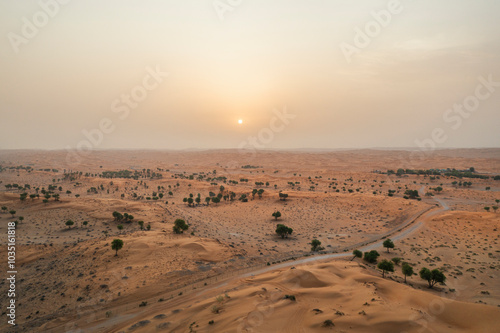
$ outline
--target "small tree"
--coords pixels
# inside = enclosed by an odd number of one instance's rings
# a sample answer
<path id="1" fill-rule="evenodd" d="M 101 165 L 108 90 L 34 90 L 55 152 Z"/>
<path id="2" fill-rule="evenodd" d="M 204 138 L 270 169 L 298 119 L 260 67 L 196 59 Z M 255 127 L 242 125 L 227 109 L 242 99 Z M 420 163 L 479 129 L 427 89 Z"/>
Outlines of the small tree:
<path id="1" fill-rule="evenodd" d="M 88 225 L 88 221 L 84 221 L 82 222 L 83 226 L 87 226 Z"/>
<path id="2" fill-rule="evenodd" d="M 435 269 L 431 271 L 427 268 L 426 269 L 425 267 L 420 270 L 419 274 L 422 279 L 427 280 L 428 284 L 429 284 L 429 288 L 433 288 L 433 286 L 437 283 L 444 283 L 446 279 L 446 278 L 442 272 L 437 269 Z"/>
<path id="3" fill-rule="evenodd" d="M 383 245 L 386 249 L 387 247 L 387 252 L 389 252 L 389 249 L 393 249 L 395 246 L 391 239 L 386 239 L 383 243 Z"/>
<path id="4" fill-rule="evenodd" d="M 5 206 L 2 206 L 1 208 L 3 213 L 4 213 L 9 209 Z"/>
<path id="5" fill-rule="evenodd" d="M 282 224 L 278 224 L 276 229 L 276 233 L 282 237 L 282 239 L 287 238 L 288 238 L 288 235 L 292 234 L 293 230 L 293 229 L 286 226 Z"/>
<path id="6" fill-rule="evenodd" d="M 357 258 L 361 258 L 363 256 L 363 252 L 359 250 L 357 250 L 357 249 L 353 251 L 353 259 L 352 257 L 351 261 L 355 259 L 357 256 Z"/>
<path id="7" fill-rule="evenodd" d="M 69 230 L 73 224 L 74 226 L 74 222 L 71 220 L 67 220 L 65 223 L 66 226 L 68 226 Z"/>
<path id="8" fill-rule="evenodd" d="M 286 199 L 288 196 L 289 195 L 281 192 L 279 192 L 279 197 L 281 201 L 286 201 Z"/>
<path id="9" fill-rule="evenodd" d="M 207 206 L 209 206 L 209 204 L 211 200 L 211 198 L 210 197 L 206 197 L 205 200 Z"/>
<path id="10" fill-rule="evenodd" d="M 139 222 L 138 220 L 139 227 L 140 225 L 140 230 L 143 230 L 144 228 L 144 221 L 140 220 Z"/>
<path id="11" fill-rule="evenodd" d="M 174 223 L 173 231 L 177 234 L 181 234 L 182 233 L 189 228 L 189 227 L 184 220 L 180 219 L 176 219 Z"/>
<path id="12" fill-rule="evenodd" d="M 401 258 L 397 257 L 395 257 L 391 259 L 392 261 L 392 263 L 393 261 L 395 265 L 399 265 L 401 261 Z"/>
<path id="13" fill-rule="evenodd" d="M 15 217 L 16 211 L 17 210 L 10 210 L 9 213 L 13 216 L 11 217 Z"/>
<path id="14" fill-rule="evenodd" d="M 325 248 L 321 247 L 321 241 L 317 240 L 318 239 L 313 239 L 310 244 L 311 246 L 311 251 L 316 252 L 316 251 L 320 251 L 324 249 Z"/>
<path id="15" fill-rule="evenodd" d="M 394 263 L 385 259 L 378 263 L 377 267 L 382 270 L 383 274 L 383 278 L 385 278 L 385 272 L 394 272 Z"/>
<path id="16" fill-rule="evenodd" d="M 115 256 L 117 256 L 118 250 L 122 249 L 124 242 L 120 239 L 114 239 L 111 244 L 112 249 L 116 251 Z"/>
<path id="17" fill-rule="evenodd" d="M 118 211 L 114 211 L 112 214 L 112 217 L 113 215 L 115 221 L 119 221 L 123 219 L 124 216 L 120 213 Z"/>
<path id="18" fill-rule="evenodd" d="M 499 207 L 497 206 L 492 206 L 493 209 L 496 214 L 496 210 L 497 211 Z"/>
<path id="19" fill-rule="evenodd" d="M 276 220 L 281 217 L 281 215 L 280 211 L 275 211 L 277 212 L 272 213 L 272 215 L 275 219 Z"/>
<path id="20" fill-rule="evenodd" d="M 124 228 L 123 225 L 119 224 L 120 225 L 117 225 L 118 230 L 121 232 L 123 229 Z"/>
<path id="21" fill-rule="evenodd" d="M 407 276 L 412 276 L 414 273 L 413 268 L 409 263 L 405 262 L 402 265 L 402 273 L 404 274 L 405 278 L 404 282 L 406 283 L 406 280 Z"/>
<path id="22" fill-rule="evenodd" d="M 18 218 L 21 223 L 24 219 L 24 217 L 23 216 L 19 216 Z"/>
<path id="23" fill-rule="evenodd" d="M 216 204 L 216 205 L 220 202 L 220 198 L 218 197 L 212 197 L 212 202 Z"/>
<path id="24" fill-rule="evenodd" d="M 370 250 L 372 251 L 366 252 L 364 254 L 364 260 L 370 263 L 375 263 L 377 262 L 377 258 L 381 255 L 375 250 Z"/>
<path id="25" fill-rule="evenodd" d="M 484 207 L 484 211 L 485 209 L 488 213 L 490 209 L 490 207 L 486 206 L 488 207 Z"/>

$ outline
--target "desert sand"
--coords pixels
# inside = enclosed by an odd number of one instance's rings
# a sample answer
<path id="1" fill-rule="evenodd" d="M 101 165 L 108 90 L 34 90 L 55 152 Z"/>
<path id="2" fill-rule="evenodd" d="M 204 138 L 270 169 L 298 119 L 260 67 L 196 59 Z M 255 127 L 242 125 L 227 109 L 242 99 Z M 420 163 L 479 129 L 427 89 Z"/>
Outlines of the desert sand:
<path id="1" fill-rule="evenodd" d="M 40 332 L 321 332 L 331 330 L 341 332 L 496 332 L 500 324 L 500 231 L 500 213 L 492 209 L 500 197 L 500 181 L 492 178 L 500 173 L 500 149 L 453 149 L 436 151 L 423 155 L 408 151 L 391 150 L 242 152 L 234 151 L 94 151 L 76 163 L 68 163 L 68 154 L 63 151 L 0 151 L 0 204 L 17 213 L 0 212 L 0 233 L 6 238 L 7 222 L 17 220 L 17 311 L 19 327 L 11 331 Z M 398 257 L 414 265 L 415 274 L 405 281 L 399 264 L 383 278 L 377 266 L 351 256 L 352 249 L 377 250 L 380 254 L 379 261 Z M 386 174 L 386 170 L 409 169 L 447 169 L 467 170 L 471 167 L 489 179 Z M 421 267 L 438 268 L 447 276 L 446 282 L 431 289 L 417 274 Z M 136 170 L 142 174 L 138 179 L 100 177 L 104 171 Z M 210 193 L 235 194 L 235 200 L 204 204 Z M 285 240 L 274 233 L 278 222 L 293 228 L 293 233 Z M 190 228 L 182 234 L 175 234 L 172 229 L 175 219 L 184 219 Z M 47 190 L 50 184 L 60 199 L 43 202 L 42 188 Z M 113 211 L 134 215 L 132 222 L 114 221 Z M 191 207 L 182 199 L 200 193 L 202 202 Z M 124 245 L 116 257 L 110 243 L 116 238 L 123 239 Z M 387 252 L 380 243 L 388 237 L 394 240 L 395 248 Z M 407 189 L 419 191 L 421 200 L 403 198 Z M 311 252 L 311 239 L 321 240 L 322 252 Z M 6 295 L 8 287 L 4 280 L 0 284 L 0 292 Z M 472 186 L 457 186 L 456 181 L 472 181 Z M 262 196 L 252 194 L 252 189 L 264 189 Z M 282 212 L 278 221 L 270 215 L 276 211 Z M 288 194 L 286 201 L 280 200 L 279 192 Z M 140 230 L 139 220 L 151 229 Z M 23 202 L 19 197 L 25 191 L 29 195 Z M 6 259 L 6 249 L 3 245 L 0 256 Z M 4 320 L 0 330 L 10 331 Z M 4 186 L 17 183 L 22 189 Z M 37 189 L 40 197 L 29 198 Z M 237 200 L 245 194 L 249 202 Z M 7 299 L 2 297 L 1 304 L 5 309 Z M 68 219 L 75 223 L 69 227 L 65 223 Z M 153 200 L 160 192 L 164 197 Z"/>

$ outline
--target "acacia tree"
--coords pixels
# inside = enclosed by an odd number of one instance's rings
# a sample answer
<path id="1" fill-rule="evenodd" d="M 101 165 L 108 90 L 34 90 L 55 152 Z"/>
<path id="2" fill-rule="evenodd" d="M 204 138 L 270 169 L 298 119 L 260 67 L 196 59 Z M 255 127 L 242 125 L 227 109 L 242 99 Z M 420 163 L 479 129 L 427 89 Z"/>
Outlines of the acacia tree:
<path id="1" fill-rule="evenodd" d="M 446 278 L 442 272 L 437 269 L 435 269 L 431 271 L 427 268 L 426 269 L 425 267 L 420 270 L 419 274 L 422 279 L 427 280 L 428 284 L 429 284 L 429 288 L 433 288 L 433 286 L 437 283 L 444 283 L 446 279 Z"/>
<path id="2" fill-rule="evenodd" d="M 111 244 L 112 249 L 116 251 L 115 256 L 119 255 L 118 254 L 118 250 L 122 249 L 124 242 L 120 239 L 114 239 Z"/>
<path id="3" fill-rule="evenodd" d="M 275 211 L 277 212 L 273 212 L 272 215 L 275 219 L 276 221 L 280 216 L 281 218 L 281 214 L 280 211 Z"/>
<path id="4" fill-rule="evenodd" d="M 358 251 L 357 249 L 353 251 L 353 258 L 350 260 L 353 261 L 357 256 L 357 258 L 361 258 L 363 254 L 363 252 L 359 250 Z"/>
<path id="5" fill-rule="evenodd" d="M 288 238 L 288 235 L 292 234 L 293 230 L 293 229 L 286 226 L 282 224 L 278 224 L 276 229 L 276 233 L 282 237 L 282 239 L 287 238 Z"/>
<path id="6" fill-rule="evenodd" d="M 311 246 L 311 251 L 316 252 L 316 251 L 320 251 L 324 249 L 325 248 L 321 247 L 321 241 L 317 240 L 318 239 L 313 239 L 310 244 Z"/>
<path id="7" fill-rule="evenodd" d="M 16 210 L 10 210 L 9 212 L 12 216 L 14 219 L 16 212 Z"/>
<path id="8" fill-rule="evenodd" d="M 125 216 L 120 213 L 116 211 L 115 210 L 112 214 L 112 217 L 113 215 L 115 221 L 121 221 L 124 217 Z M 128 217 L 128 214 L 127 215 Z"/>
<path id="9" fill-rule="evenodd" d="M 386 239 L 383 243 L 383 245 L 386 249 L 387 247 L 387 252 L 389 252 L 389 249 L 393 249 L 395 246 L 391 239 Z"/>
<path id="10" fill-rule="evenodd" d="M 210 197 L 206 197 L 205 200 L 207 206 L 209 206 L 209 204 L 211 200 L 211 198 Z"/>
<path id="11" fill-rule="evenodd" d="M 380 255 L 376 250 L 372 250 L 368 252 L 365 252 L 364 255 L 364 260 L 370 263 L 375 263 Z"/>
<path id="12" fill-rule="evenodd" d="M 189 227 L 184 220 L 180 219 L 176 219 L 174 222 L 174 226 L 173 229 L 174 233 L 179 234 L 183 233 L 185 229 L 186 231 Z"/>
<path id="13" fill-rule="evenodd" d="M 405 278 L 404 282 L 406 283 L 406 280 L 407 276 L 412 276 L 414 273 L 413 268 L 409 263 L 405 262 L 402 265 L 402 273 L 404 274 Z"/>
<path id="14" fill-rule="evenodd" d="M 289 195 L 281 192 L 279 192 L 279 197 L 281 201 L 286 201 L 286 199 L 288 196 Z"/>
<path id="15" fill-rule="evenodd" d="M 385 259 L 378 263 L 377 267 L 382 270 L 383 274 L 383 278 L 385 278 L 385 272 L 394 272 L 394 263 Z"/>
<path id="16" fill-rule="evenodd" d="M 139 227 L 140 225 L 140 230 L 143 230 L 144 228 L 144 221 L 140 220 L 139 222 L 138 220 Z"/>

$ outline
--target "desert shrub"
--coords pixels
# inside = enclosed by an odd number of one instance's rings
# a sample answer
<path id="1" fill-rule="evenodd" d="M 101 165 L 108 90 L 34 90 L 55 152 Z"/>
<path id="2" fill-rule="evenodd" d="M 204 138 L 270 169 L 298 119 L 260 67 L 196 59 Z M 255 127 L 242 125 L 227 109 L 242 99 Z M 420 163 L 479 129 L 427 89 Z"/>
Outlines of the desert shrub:
<path id="1" fill-rule="evenodd" d="M 372 250 L 369 252 L 365 252 L 364 255 L 364 260 L 370 263 L 376 263 L 377 259 L 380 255 L 376 250 Z"/>
<path id="2" fill-rule="evenodd" d="M 328 319 L 329 320 L 325 320 L 322 325 L 324 327 L 331 327 L 335 326 L 332 320 Z"/>
<path id="3" fill-rule="evenodd" d="M 184 220 L 180 219 L 176 219 L 174 223 L 173 231 L 177 234 L 181 234 L 182 233 L 189 228 L 189 227 Z"/>

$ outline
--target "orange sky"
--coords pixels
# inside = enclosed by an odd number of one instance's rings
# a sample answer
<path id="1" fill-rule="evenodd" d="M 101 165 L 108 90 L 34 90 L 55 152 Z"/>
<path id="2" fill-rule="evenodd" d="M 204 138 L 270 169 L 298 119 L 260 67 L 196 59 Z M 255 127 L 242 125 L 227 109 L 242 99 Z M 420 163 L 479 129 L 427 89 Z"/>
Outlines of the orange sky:
<path id="1" fill-rule="evenodd" d="M 30 148 L 59 149 L 86 147 L 94 149 L 123 148 L 177 149 L 192 148 L 234 148 L 252 145 L 258 148 L 337 148 L 434 146 L 439 147 L 498 147 L 500 140 L 500 42 L 500 1 L 375 1 L 223 0 L 131 1 L 127 0 L 95 1 L 46 0 L 42 1 L 3 1 L 0 5 L 0 102 L 0 149 Z"/>

